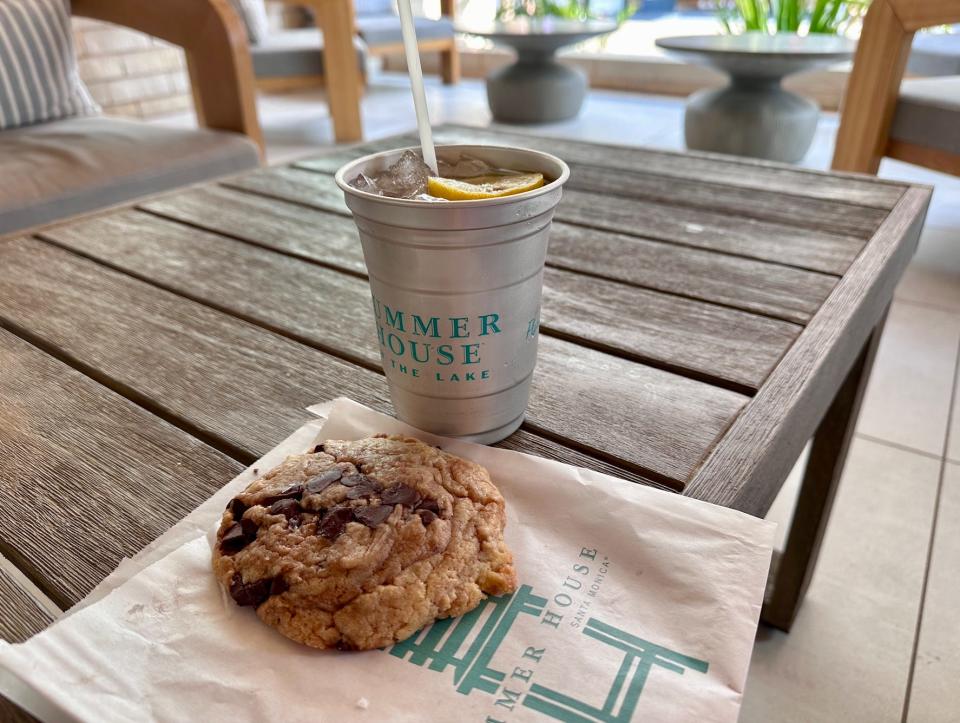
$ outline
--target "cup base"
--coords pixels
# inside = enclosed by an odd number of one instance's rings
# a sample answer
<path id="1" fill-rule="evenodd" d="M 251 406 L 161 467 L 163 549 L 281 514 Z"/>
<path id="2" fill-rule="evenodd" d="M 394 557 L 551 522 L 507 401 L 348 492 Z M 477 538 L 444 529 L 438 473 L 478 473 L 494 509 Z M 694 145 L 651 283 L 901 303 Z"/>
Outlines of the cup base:
<path id="1" fill-rule="evenodd" d="M 483 444 L 492 444 L 505 438 L 518 429 L 524 419 L 532 374 L 517 385 L 486 396 L 469 398 L 435 398 L 418 395 L 393 384 L 389 384 L 392 403 L 397 418 L 417 428 L 433 434 Z"/>
<path id="2" fill-rule="evenodd" d="M 525 414 L 507 424 L 492 430 L 476 434 L 462 435 L 448 435 L 453 438 L 482 445 L 490 445 L 500 441 L 508 437 L 520 427 L 524 419 Z"/>
<path id="3" fill-rule="evenodd" d="M 519 417 L 504 425 L 498 427 L 494 429 L 482 432 L 462 435 L 444 432 L 430 432 L 432 433 L 451 438 L 484 445 L 490 445 L 500 441 L 508 437 L 520 427 L 526 415 L 522 413 Z M 401 414 L 397 414 L 397 418 L 413 426 L 422 428 L 423 424 L 417 424 L 416 420 L 407 419 Z M 428 428 L 423 431 L 430 431 Z"/>

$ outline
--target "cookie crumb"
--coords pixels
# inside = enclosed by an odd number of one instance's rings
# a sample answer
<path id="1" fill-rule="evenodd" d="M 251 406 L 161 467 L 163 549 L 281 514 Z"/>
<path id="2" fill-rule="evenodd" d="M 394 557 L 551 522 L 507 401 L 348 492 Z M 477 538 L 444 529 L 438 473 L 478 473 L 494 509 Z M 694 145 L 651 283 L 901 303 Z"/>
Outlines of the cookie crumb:
<path id="1" fill-rule="evenodd" d="M 369 703 L 367 699 L 360 697 L 356 702 L 355 707 L 362 710 L 367 710 L 369 707 Z"/>

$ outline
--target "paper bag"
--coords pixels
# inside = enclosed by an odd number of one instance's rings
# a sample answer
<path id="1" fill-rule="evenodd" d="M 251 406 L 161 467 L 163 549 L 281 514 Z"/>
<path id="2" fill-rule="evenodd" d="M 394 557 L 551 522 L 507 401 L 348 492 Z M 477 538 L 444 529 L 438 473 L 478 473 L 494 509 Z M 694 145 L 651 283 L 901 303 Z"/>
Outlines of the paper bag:
<path id="1" fill-rule="evenodd" d="M 134 559 L 126 562 L 72 612 L 22 645 L 0 644 L 0 691 L 35 714 L 50 720 L 119 721 L 469 721 L 479 723 L 527 721 L 735 721 L 738 714 L 771 554 L 773 525 L 740 513 L 571 466 L 519 453 L 434 437 L 345 399 L 314 410 L 329 418 L 307 424 L 254 465 L 261 472 L 324 439 L 355 439 L 382 432 L 410 434 L 486 466 L 507 502 L 506 539 L 515 556 L 521 586 L 513 595 L 487 599 L 465 616 L 440 621 L 387 650 L 358 653 L 318 651 L 287 640 L 221 592 L 211 570 L 211 546 L 224 504 L 255 477 L 247 470 Z"/>

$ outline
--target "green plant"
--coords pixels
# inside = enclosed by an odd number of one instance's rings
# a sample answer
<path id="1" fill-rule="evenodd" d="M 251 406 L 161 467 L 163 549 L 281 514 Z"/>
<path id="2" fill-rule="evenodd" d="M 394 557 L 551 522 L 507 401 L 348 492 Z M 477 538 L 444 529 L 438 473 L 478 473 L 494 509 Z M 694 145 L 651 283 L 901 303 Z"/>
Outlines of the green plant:
<path id="1" fill-rule="evenodd" d="M 748 31 L 769 33 L 826 34 L 846 34 L 862 17 L 870 0 L 734 0 L 718 5 L 718 17 L 726 32 L 733 33 Z"/>
<path id="2" fill-rule="evenodd" d="M 571 20 L 588 20 L 597 19 L 598 15 L 590 11 L 589 0 L 501 0 L 496 13 L 496 20 L 506 21 L 523 17 L 554 17 Z M 618 24 L 624 22 L 635 14 L 639 6 L 638 0 L 626 0 L 622 8 L 615 17 Z"/>

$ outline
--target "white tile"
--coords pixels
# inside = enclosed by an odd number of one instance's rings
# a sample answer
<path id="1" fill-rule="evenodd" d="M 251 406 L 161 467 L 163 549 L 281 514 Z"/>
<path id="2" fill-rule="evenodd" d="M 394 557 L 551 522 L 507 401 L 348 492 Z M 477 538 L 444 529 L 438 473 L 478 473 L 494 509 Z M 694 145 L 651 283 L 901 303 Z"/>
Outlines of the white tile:
<path id="1" fill-rule="evenodd" d="M 960 608 L 960 577 L 957 573 L 960 568 L 960 465 L 948 464 L 945 471 L 936 532 L 934 540 L 913 682 L 908 711 L 908 723 L 956 723 L 960 718 L 960 626 L 957 619 L 957 612 Z"/>
<path id="2" fill-rule="evenodd" d="M 940 265 L 927 263 L 922 259 L 916 258 L 909 266 L 895 292 L 895 297 L 902 300 L 935 307 L 948 311 L 960 312 L 960 270 L 951 270 Z M 958 246 L 958 257 L 960 257 L 960 246 Z"/>
<path id="3" fill-rule="evenodd" d="M 948 460 L 955 463 L 960 463 L 960 379 L 957 380 L 957 388 L 954 394 L 954 403 L 952 417 L 952 421 L 948 443 L 947 454 Z"/>
<path id="4" fill-rule="evenodd" d="M 822 548 L 819 563 L 803 606 L 789 635 L 761 626 L 754 649 L 741 717 L 741 723 L 815 723 L 900 721 L 918 612 L 939 467 L 937 460 L 862 439 L 854 440 Z"/>
<path id="5" fill-rule="evenodd" d="M 891 308 L 861 412 L 857 432 L 937 456 L 942 455 L 948 417 L 951 391 L 960 333 L 960 314 L 896 300 Z"/>

